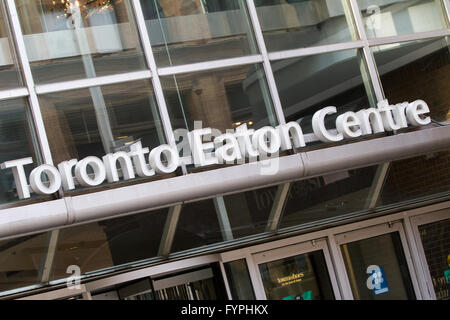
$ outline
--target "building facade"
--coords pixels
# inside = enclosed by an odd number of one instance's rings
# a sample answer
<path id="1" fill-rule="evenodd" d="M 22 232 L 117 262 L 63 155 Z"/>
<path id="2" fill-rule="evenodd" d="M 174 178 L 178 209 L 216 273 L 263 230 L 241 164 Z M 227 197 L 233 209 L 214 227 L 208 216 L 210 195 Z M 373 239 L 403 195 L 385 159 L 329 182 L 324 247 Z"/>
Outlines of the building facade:
<path id="1" fill-rule="evenodd" d="M 450 298 L 450 1 L 444 0 L 98 0 L 4 0 L 0 5 L 0 164 L 0 299 L 117 299 L 140 300 L 264 299 L 303 300 L 330 299 L 404 299 L 445 300 Z"/>

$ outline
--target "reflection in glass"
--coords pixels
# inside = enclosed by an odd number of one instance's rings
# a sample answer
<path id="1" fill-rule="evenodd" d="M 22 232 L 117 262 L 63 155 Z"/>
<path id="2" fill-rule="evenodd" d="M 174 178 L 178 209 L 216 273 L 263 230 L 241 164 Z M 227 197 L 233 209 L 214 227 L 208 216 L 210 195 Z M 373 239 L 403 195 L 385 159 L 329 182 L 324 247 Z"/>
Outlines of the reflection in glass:
<path id="1" fill-rule="evenodd" d="M 6 291 L 33 285 L 39 283 L 39 279 L 41 260 L 47 245 L 47 233 L 32 235 L 23 237 L 0 241 L 0 292 L 4 295 Z"/>
<path id="2" fill-rule="evenodd" d="M 353 21 L 347 0 L 335 0 L 331 1 L 313 0 L 255 0 L 255 4 L 268 51 L 277 51 L 336 43 L 356 40 L 356 34 Z"/>
<path id="3" fill-rule="evenodd" d="M 19 87 L 23 85 L 22 80 L 21 74 L 18 66 L 16 54 L 14 48 L 12 41 L 12 37 L 7 17 L 5 5 L 5 1 L 0 2 L 0 90 L 1 90 Z"/>
<path id="4" fill-rule="evenodd" d="M 185 74 L 161 78 L 162 84 L 173 129 L 185 128 L 190 131 L 194 129 L 194 121 L 202 121 L 203 128 L 215 128 L 223 132 L 227 129 L 232 129 L 241 124 L 246 123 L 249 128 L 257 129 L 267 125 L 276 125 L 276 120 L 262 65 L 248 65 L 233 68 Z"/>
<path id="5" fill-rule="evenodd" d="M 198 270 L 187 271 L 178 275 L 156 278 L 153 282 L 153 287 L 155 291 L 155 300 L 222 300 L 226 299 L 226 294 L 222 276 L 218 263 L 213 263 L 207 268 L 202 268 Z"/>
<path id="6" fill-rule="evenodd" d="M 431 40 L 408 42 L 375 47 L 372 47 L 373 54 L 377 65 L 386 98 L 392 103 L 400 103 L 405 101 L 424 100 L 430 108 L 430 113 L 432 120 L 446 124 L 450 123 L 450 91 L 448 87 L 450 82 L 448 76 L 450 73 L 450 48 L 445 38 L 439 38 Z"/>
<path id="7" fill-rule="evenodd" d="M 275 202 L 277 191 L 282 185 L 278 186 L 258 189 L 250 191 L 229 195 L 223 197 L 234 238 L 238 238 L 257 234 L 266 231 L 270 214 L 276 204 Z"/>
<path id="8" fill-rule="evenodd" d="M 320 251 L 316 251 L 265 263 L 259 265 L 259 267 L 267 299 L 270 300 L 333 300 L 334 296 L 323 253 Z"/>
<path id="9" fill-rule="evenodd" d="M 405 202 L 416 201 L 424 197 L 433 198 L 448 195 L 450 190 L 450 151 L 445 151 L 425 155 L 408 159 L 395 161 L 391 163 L 388 174 L 384 183 L 380 198 L 377 204 L 380 207 L 391 205 L 400 205 Z"/>
<path id="10" fill-rule="evenodd" d="M 332 174 L 316 178 L 293 182 L 290 187 L 289 192 L 283 210 L 283 214 L 281 224 L 281 228 L 305 224 L 315 222 L 322 220 L 337 218 L 344 215 L 363 211 L 367 209 L 368 200 L 372 186 L 377 182 L 374 180 L 376 172 L 376 166 L 354 170 L 350 170 Z"/>
<path id="11" fill-rule="evenodd" d="M 297 121 L 301 126 L 304 133 L 312 133 L 312 118 L 315 112 L 325 107 L 332 106 L 337 107 L 337 113 L 326 117 L 325 126 L 329 129 L 336 129 L 335 123 L 337 116 L 348 111 L 357 111 L 365 108 L 376 107 L 376 100 L 361 53 L 357 50 L 346 50 L 337 52 L 308 56 L 272 62 L 272 67 L 284 112 L 287 121 Z"/>
<path id="12" fill-rule="evenodd" d="M 245 1 L 239 0 L 207 0 L 140 0 L 149 35 L 156 61 L 159 66 L 168 66 L 243 56 L 258 53 L 246 7 Z"/>
<path id="13" fill-rule="evenodd" d="M 4 100 L 0 102 L 0 163 L 11 160 L 21 159 L 28 157 L 32 157 L 35 165 L 39 163 L 39 155 L 36 153 L 34 132 L 31 122 L 27 103 L 25 99 L 15 99 L 11 100 Z M 13 201 L 17 201 L 18 197 L 12 169 L 0 169 L 0 203 Z M 24 166 L 27 178 L 34 166 L 32 165 Z"/>
<path id="14" fill-rule="evenodd" d="M 70 276 L 67 272 L 67 268 L 72 265 L 80 267 L 81 275 L 107 268 L 120 266 L 129 263 L 157 257 L 163 229 L 167 217 L 168 209 L 162 209 L 129 216 L 81 225 L 41 234 L 0 241 L 0 292 L 20 288 L 31 285 L 45 283 L 49 281 L 64 279 Z M 44 260 L 47 254 L 53 255 L 53 259 L 48 261 L 46 267 L 50 272 L 43 272 Z M 56 246 L 50 246 L 51 241 L 55 241 Z"/>
<path id="15" fill-rule="evenodd" d="M 435 292 L 437 300 L 450 300 L 450 238 L 449 234 L 450 226 L 450 219 L 445 220 L 432 223 L 425 225 L 419 226 L 419 230 L 428 266 Z"/>
<path id="16" fill-rule="evenodd" d="M 415 299 L 414 291 L 408 269 L 399 234 L 395 232 L 342 245 L 341 247 L 347 272 L 355 300 L 396 300 Z M 379 288 L 371 270 L 375 270 L 374 265 L 377 269 L 376 277 L 379 279 L 380 286 Z M 374 285 L 374 287 L 369 288 L 368 284 Z"/>
<path id="17" fill-rule="evenodd" d="M 220 242 L 224 240 L 223 235 L 223 230 L 221 230 L 219 219 L 220 215 L 216 214 L 215 204 L 212 198 L 207 200 L 199 201 L 186 204 L 182 207 L 172 247 L 171 252 L 176 252 Z"/>
<path id="18" fill-rule="evenodd" d="M 363 21 L 366 32 L 368 38 L 375 38 L 392 36 L 437 30 L 446 28 L 446 23 L 444 14 L 442 1 L 430 0 L 395 0 L 391 1 L 373 0 L 356 0 L 363 16 Z"/>
<path id="19" fill-rule="evenodd" d="M 238 260 L 226 263 L 224 265 L 231 294 L 233 300 L 255 300 L 255 297 L 246 261 L 245 259 L 240 259 L 242 260 Z"/>
<path id="20" fill-rule="evenodd" d="M 169 209 L 161 209 L 134 215 L 77 226 L 60 230 L 56 247 L 50 280 L 62 279 L 68 277 L 66 270 L 69 265 L 76 265 L 80 267 L 82 275 L 97 270 L 156 257 L 161 239 L 162 233 Z"/>
<path id="21" fill-rule="evenodd" d="M 146 68 L 143 55 L 134 20 L 130 1 L 72 0 L 55 1 L 51 0 L 15 0 L 24 36 L 25 44 L 33 75 L 36 83 L 44 83 L 96 77 L 117 73 L 141 70 Z"/>
<path id="22" fill-rule="evenodd" d="M 94 156 L 101 157 L 107 153 L 119 151 L 127 151 L 131 143 L 141 141 L 143 146 L 152 148 L 164 143 L 164 136 L 162 132 L 158 111 L 151 85 L 147 79 L 128 83 L 47 94 L 40 96 L 41 110 L 46 128 L 54 163 L 72 159 L 81 159 L 88 156 Z"/>
<path id="23" fill-rule="evenodd" d="M 196 300 L 226 300 L 225 288 L 218 263 L 214 263 L 209 266 L 194 270 L 189 270 L 172 275 L 152 278 L 146 278 L 116 285 L 115 290 L 111 291 L 111 286 L 107 292 L 101 293 L 97 292 L 93 297 L 94 300 L 129 300 L 158 300 L 162 301 L 173 300 L 185 300 L 189 301 Z"/>

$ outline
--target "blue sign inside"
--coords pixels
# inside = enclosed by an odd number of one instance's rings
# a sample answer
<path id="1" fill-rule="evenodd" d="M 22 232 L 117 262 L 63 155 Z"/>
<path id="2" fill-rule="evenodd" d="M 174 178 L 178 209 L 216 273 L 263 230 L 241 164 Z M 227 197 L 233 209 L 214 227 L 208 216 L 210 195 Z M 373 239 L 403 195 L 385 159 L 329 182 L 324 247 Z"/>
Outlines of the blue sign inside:
<path id="1" fill-rule="evenodd" d="M 371 275 L 369 277 L 367 280 L 367 287 L 372 290 L 374 290 L 374 294 L 377 295 L 389 292 L 389 289 L 386 276 L 384 270 L 382 266 L 372 265 L 367 268 L 367 273 Z"/>

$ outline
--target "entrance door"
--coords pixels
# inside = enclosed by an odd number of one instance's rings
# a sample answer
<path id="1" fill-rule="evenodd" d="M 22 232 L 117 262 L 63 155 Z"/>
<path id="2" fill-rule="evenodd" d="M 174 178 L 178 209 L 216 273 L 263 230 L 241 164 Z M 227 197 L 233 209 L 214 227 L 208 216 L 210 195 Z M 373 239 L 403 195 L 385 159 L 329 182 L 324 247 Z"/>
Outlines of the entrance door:
<path id="1" fill-rule="evenodd" d="M 340 296 L 337 287 L 337 283 L 333 269 L 331 265 L 331 261 L 325 240 L 315 240 L 304 243 L 284 247 L 259 253 L 253 255 L 253 261 L 257 264 L 260 276 L 259 281 L 264 290 L 265 295 L 267 300 L 330 300 Z"/>
<path id="2" fill-rule="evenodd" d="M 428 287 L 429 299 L 444 300 L 450 300 L 450 209 L 447 209 L 415 216 L 411 218 L 412 228 L 417 246 L 425 280 L 426 286 Z"/>
<path id="3" fill-rule="evenodd" d="M 173 274 L 161 276 L 146 277 L 126 283 L 119 284 L 115 286 L 115 290 L 108 289 L 107 292 L 99 293 L 92 296 L 94 300 L 116 299 L 127 300 L 225 300 L 227 297 L 225 288 L 218 264 L 215 263 L 210 265 Z"/>
<path id="4" fill-rule="evenodd" d="M 350 294 L 354 299 L 369 300 L 403 300 L 420 298 L 420 294 L 417 283 L 410 254 L 401 222 L 392 222 L 394 223 L 385 224 L 357 230 L 342 234 L 340 234 L 335 237 L 341 252 L 351 290 Z"/>

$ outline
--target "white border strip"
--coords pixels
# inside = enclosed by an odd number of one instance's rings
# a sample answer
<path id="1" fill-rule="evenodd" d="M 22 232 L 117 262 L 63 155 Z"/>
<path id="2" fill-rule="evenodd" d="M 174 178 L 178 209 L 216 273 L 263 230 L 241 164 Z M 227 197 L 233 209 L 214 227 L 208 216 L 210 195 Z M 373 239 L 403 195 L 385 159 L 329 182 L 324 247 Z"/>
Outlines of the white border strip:
<path id="1" fill-rule="evenodd" d="M 356 41 L 334 44 L 329 44 L 327 45 L 296 49 L 273 52 L 268 54 L 270 60 L 273 61 L 298 57 L 318 54 L 332 52 L 354 49 L 363 48 L 364 42 L 360 40 Z"/>
<path id="2" fill-rule="evenodd" d="M 97 86 L 116 84 L 131 81 L 146 79 L 150 79 L 152 75 L 151 71 L 146 70 L 144 71 L 132 72 L 128 73 L 105 76 L 86 79 L 82 79 L 70 81 L 47 84 L 40 85 L 36 85 L 35 89 L 37 94 L 42 94 L 51 93 L 70 90 L 87 88 Z"/>
<path id="3" fill-rule="evenodd" d="M 165 134 L 167 142 L 172 148 L 176 149 L 176 141 L 173 132 L 172 126 L 167 108 L 161 83 L 158 75 L 157 68 L 150 41 L 145 20 L 140 2 L 140 0 L 132 0 L 132 4 L 142 46 L 146 59 L 146 61 L 153 75 L 152 80 L 153 88 L 157 102 L 158 107 Z M 184 168 L 183 173 L 186 173 Z"/>
<path id="4" fill-rule="evenodd" d="M 270 93 L 272 98 L 274 110 L 279 124 L 285 124 L 286 122 L 281 102 L 275 80 L 265 43 L 256 8 L 253 0 L 247 0 L 247 6 L 253 28 L 254 33 L 257 43 L 259 49 L 263 57 L 263 66 L 265 71 L 267 84 L 268 84 Z"/>
<path id="5" fill-rule="evenodd" d="M 356 27 L 361 39 L 364 42 L 363 53 L 369 74 L 375 94 L 377 100 L 380 101 L 384 100 L 384 94 L 381 83 L 375 63 L 375 62 L 370 49 L 365 30 L 363 21 L 361 16 L 361 12 L 356 1 L 356 0 L 350 0 L 351 9 L 355 20 Z"/>
<path id="6" fill-rule="evenodd" d="M 174 75 L 192 72 L 204 71 L 209 70 L 230 67 L 245 65 L 249 64 L 262 63 L 263 59 L 262 55 L 252 55 L 250 56 L 242 57 L 210 61 L 190 64 L 177 66 L 167 67 L 162 68 L 158 69 L 158 75 L 163 76 Z"/>
<path id="7" fill-rule="evenodd" d="M 23 74 L 25 82 L 29 92 L 29 102 L 39 145 L 42 157 L 44 163 L 53 165 L 52 157 L 40 108 L 36 93 L 34 90 L 34 82 L 30 67 L 20 23 L 14 0 L 7 0 L 6 5 L 12 32 L 16 46 L 19 61 Z"/>
<path id="8" fill-rule="evenodd" d="M 27 88 L 16 88 L 18 89 L 4 90 L 0 91 L 0 101 L 3 100 L 12 99 L 16 98 L 27 97 L 29 94 L 29 92 Z"/>
<path id="9" fill-rule="evenodd" d="M 397 43 L 406 42 L 410 41 L 425 40 L 432 38 L 436 38 L 441 37 L 450 36 L 450 29 L 441 30 L 411 34 L 401 35 L 396 36 L 373 39 L 368 40 L 369 46 L 376 46 Z"/>

